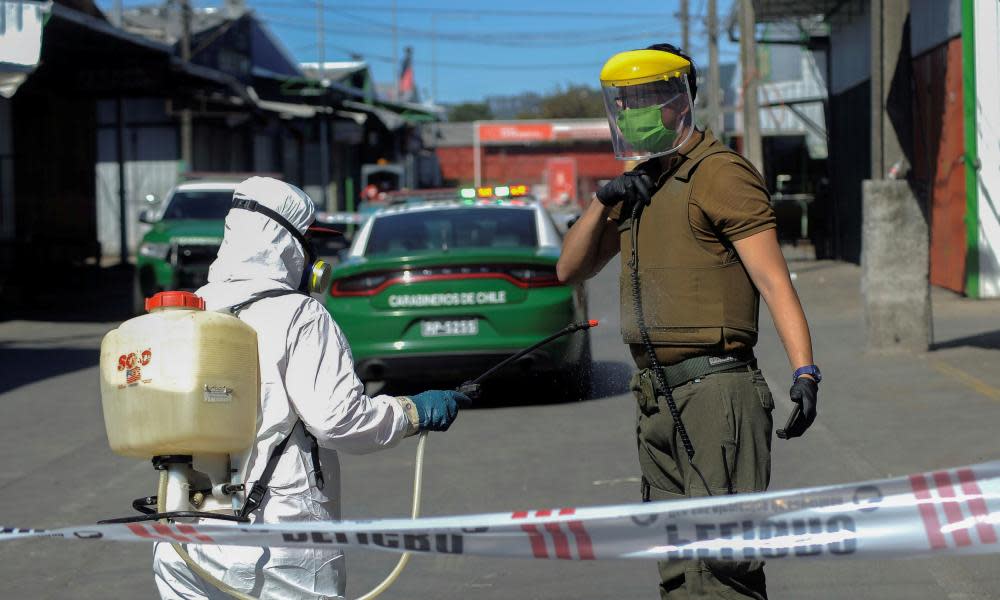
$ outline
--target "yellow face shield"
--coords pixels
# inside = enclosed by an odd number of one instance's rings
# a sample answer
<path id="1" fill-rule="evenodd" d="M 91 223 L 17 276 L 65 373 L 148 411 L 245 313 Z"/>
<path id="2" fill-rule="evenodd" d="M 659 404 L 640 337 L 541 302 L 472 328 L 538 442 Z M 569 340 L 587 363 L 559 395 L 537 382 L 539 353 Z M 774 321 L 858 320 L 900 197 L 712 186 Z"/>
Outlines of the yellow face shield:
<path id="1" fill-rule="evenodd" d="M 611 58 L 601 72 L 602 90 L 616 158 L 620 160 L 641 160 L 676 152 L 690 137 L 693 131 L 693 102 L 686 76 L 690 69 L 690 61 L 670 53 L 657 50 L 637 50 L 618 54 Z"/>

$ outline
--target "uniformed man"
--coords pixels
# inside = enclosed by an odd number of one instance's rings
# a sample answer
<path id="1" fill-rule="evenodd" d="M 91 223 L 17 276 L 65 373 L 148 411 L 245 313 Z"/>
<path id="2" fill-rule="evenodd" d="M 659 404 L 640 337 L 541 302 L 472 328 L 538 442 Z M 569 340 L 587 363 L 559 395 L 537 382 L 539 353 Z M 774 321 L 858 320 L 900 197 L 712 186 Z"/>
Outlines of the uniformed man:
<path id="1" fill-rule="evenodd" d="M 577 282 L 595 275 L 616 254 L 621 254 L 621 331 L 639 370 L 630 383 L 638 402 L 637 433 L 643 501 L 762 491 L 769 485 L 773 398 L 752 354 L 757 339 L 759 298 L 764 297 L 788 356 L 793 375 L 790 396 L 795 405 L 788 427 L 778 437 L 799 437 L 814 420 L 820 372 L 813 362 L 809 328 L 776 239 L 774 215 L 762 177 L 748 161 L 724 145 L 708 130 L 697 130 L 692 119 L 697 76 L 692 61 L 673 45 L 660 44 L 615 55 L 602 68 L 601 79 L 616 158 L 644 162 L 605 185 L 566 236 L 556 272 L 563 282 Z M 663 561 L 659 563 L 662 598 L 767 598 L 762 562 Z"/>

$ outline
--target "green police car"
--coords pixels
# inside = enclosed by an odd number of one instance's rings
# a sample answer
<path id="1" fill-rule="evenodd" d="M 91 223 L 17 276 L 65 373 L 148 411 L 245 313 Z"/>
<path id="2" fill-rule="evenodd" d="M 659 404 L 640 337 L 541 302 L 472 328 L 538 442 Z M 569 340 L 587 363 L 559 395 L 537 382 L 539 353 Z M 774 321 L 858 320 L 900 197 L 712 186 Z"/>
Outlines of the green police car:
<path id="1" fill-rule="evenodd" d="M 562 240 L 548 213 L 537 203 L 526 199 L 457 197 L 447 201 L 413 202 L 380 210 L 371 216 L 358 232 L 343 262 L 335 268 L 326 306 L 348 338 L 360 377 L 366 382 L 461 381 L 477 376 L 496 363 L 574 322 L 587 321 L 587 304 L 584 286 L 559 283 L 555 268 Z M 562 338 L 520 359 L 498 376 L 514 377 L 539 376 L 579 400 L 589 394 L 591 353 L 588 333 L 583 331 Z"/>
<path id="2" fill-rule="evenodd" d="M 143 237 L 137 253 L 134 288 L 134 310 L 138 315 L 144 312 L 144 299 L 164 290 L 195 290 L 207 282 L 208 267 L 216 257 L 222 241 L 225 217 L 229 210 L 236 182 L 217 182 L 199 181 L 180 184 L 171 191 L 159 211 L 144 211 L 139 220 L 153 226 Z"/>

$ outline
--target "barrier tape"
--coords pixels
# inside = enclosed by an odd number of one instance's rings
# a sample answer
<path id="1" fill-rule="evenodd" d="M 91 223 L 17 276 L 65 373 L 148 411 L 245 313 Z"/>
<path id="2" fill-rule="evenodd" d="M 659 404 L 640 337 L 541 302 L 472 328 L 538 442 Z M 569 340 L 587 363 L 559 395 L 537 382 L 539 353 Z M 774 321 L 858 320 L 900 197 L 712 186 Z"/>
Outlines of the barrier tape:
<path id="1" fill-rule="evenodd" d="M 236 525 L 137 523 L 72 527 L 48 530 L 12 528 L 0 529 L 0 542 L 39 537 L 86 540 L 179 542 L 195 544 L 302 547 L 356 547 L 398 552 L 575 560 L 700 558 L 730 560 L 794 558 L 893 558 L 950 554 L 984 554 L 1000 552 L 996 525 L 1000 522 L 1000 461 L 980 465 L 923 473 L 906 477 L 794 490 L 602 507 L 522 511 L 506 513 L 415 519 Z"/>

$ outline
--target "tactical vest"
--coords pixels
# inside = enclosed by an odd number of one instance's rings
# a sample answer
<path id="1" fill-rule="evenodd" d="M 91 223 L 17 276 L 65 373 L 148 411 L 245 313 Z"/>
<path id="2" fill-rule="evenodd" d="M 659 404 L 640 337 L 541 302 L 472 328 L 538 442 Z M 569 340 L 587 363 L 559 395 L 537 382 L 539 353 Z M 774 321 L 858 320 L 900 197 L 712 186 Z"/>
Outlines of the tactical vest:
<path id="1" fill-rule="evenodd" d="M 756 343 L 758 323 L 759 295 L 735 251 L 731 250 L 722 258 L 710 252 L 695 237 L 690 225 L 689 208 L 694 184 L 692 180 L 699 165 L 712 155 L 728 154 L 745 163 L 744 158 L 724 146 L 707 149 L 704 154 L 687 159 L 653 196 L 651 204 L 642 210 L 637 234 L 638 246 L 638 269 L 645 322 L 651 342 L 657 346 L 722 347 L 724 342 L 744 341 L 748 349 Z M 632 291 L 632 220 L 629 214 L 620 227 L 621 269 L 620 279 L 622 336 L 626 344 L 641 344 Z"/>

